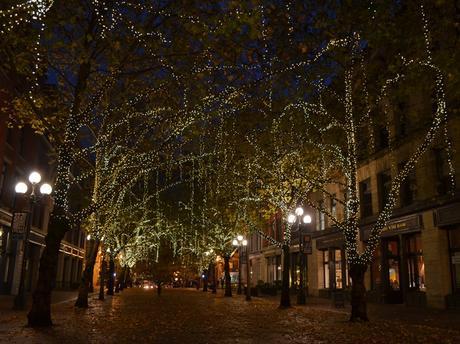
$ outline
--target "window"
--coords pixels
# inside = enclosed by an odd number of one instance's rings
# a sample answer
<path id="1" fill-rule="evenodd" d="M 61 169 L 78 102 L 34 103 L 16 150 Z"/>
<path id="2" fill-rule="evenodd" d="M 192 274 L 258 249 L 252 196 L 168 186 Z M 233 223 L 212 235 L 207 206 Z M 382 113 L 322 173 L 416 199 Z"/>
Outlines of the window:
<path id="1" fill-rule="evenodd" d="M 388 130 L 385 125 L 379 125 L 377 128 L 376 136 L 377 140 L 376 144 L 378 149 L 384 149 L 388 147 L 389 145 L 389 135 Z"/>
<path id="2" fill-rule="evenodd" d="M 342 259 L 343 253 L 341 249 L 330 249 L 322 252 L 323 256 L 323 288 L 327 289 L 331 288 L 340 289 L 344 288 L 343 280 L 347 281 L 347 274 L 346 267 L 344 267 L 342 263 Z"/>
<path id="3" fill-rule="evenodd" d="M 344 288 L 343 287 L 342 280 L 343 282 L 342 267 L 342 258 L 341 251 L 340 249 L 336 249 L 335 251 L 334 249 L 335 267 L 335 288 L 340 289 Z"/>
<path id="4" fill-rule="evenodd" d="M 331 215 L 335 217 L 337 213 L 337 204 L 336 195 L 335 193 L 331 195 L 330 200 L 330 211 Z"/>
<path id="5" fill-rule="evenodd" d="M 406 237 L 406 250 L 407 256 L 409 289 L 420 290 L 425 290 L 425 270 L 424 261 L 422 253 L 421 234 L 417 233 Z"/>
<path id="6" fill-rule="evenodd" d="M 379 203 L 380 210 L 383 210 L 388 200 L 391 188 L 391 175 L 390 170 L 385 170 L 378 174 L 378 183 L 379 197 L 380 205 Z"/>
<path id="7" fill-rule="evenodd" d="M 277 255 L 276 258 L 275 262 L 276 266 L 276 280 L 278 281 L 282 279 L 282 270 L 281 259 L 281 255 Z"/>
<path id="8" fill-rule="evenodd" d="M 372 203 L 371 182 L 370 178 L 367 179 L 359 183 L 360 201 L 360 208 L 361 216 L 362 218 L 370 216 L 373 214 Z"/>
<path id="9" fill-rule="evenodd" d="M 282 271 L 281 262 L 281 256 L 279 255 L 275 256 L 267 257 L 267 267 L 268 273 L 267 275 L 268 279 L 267 283 L 273 283 L 274 281 L 281 280 Z"/>
<path id="10" fill-rule="evenodd" d="M 316 230 L 324 230 L 325 228 L 325 215 L 322 211 L 318 210 L 317 209 L 316 215 L 317 219 L 316 224 Z M 323 209 L 324 205 L 324 201 L 320 201 L 317 206 L 321 209 Z"/>
<path id="11" fill-rule="evenodd" d="M 388 275 L 390 288 L 394 291 L 400 291 L 400 269 L 399 246 L 399 239 L 389 239 L 384 247 L 386 246 L 387 252 Z"/>
<path id="12" fill-rule="evenodd" d="M 413 203 L 416 197 L 417 191 L 416 177 L 415 170 L 412 170 L 406 178 L 406 179 L 402 181 L 400 191 L 400 203 L 401 207 L 407 206 Z M 399 164 L 399 170 L 402 170 L 405 164 L 404 162 Z"/>

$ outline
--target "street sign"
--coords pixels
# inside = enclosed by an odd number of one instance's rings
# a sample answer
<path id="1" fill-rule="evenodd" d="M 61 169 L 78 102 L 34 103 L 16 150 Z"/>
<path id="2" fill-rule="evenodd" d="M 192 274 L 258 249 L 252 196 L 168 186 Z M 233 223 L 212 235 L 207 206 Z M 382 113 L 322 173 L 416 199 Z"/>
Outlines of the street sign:
<path id="1" fill-rule="evenodd" d="M 311 235 L 309 234 L 304 234 L 303 237 L 303 246 L 304 244 L 303 250 L 305 254 L 312 254 L 312 246 Z"/>
<path id="2" fill-rule="evenodd" d="M 28 214 L 25 212 L 15 212 L 14 214 L 13 212 L 12 228 L 12 232 L 15 233 L 23 233 L 25 232 L 27 223 L 26 224 Z"/>

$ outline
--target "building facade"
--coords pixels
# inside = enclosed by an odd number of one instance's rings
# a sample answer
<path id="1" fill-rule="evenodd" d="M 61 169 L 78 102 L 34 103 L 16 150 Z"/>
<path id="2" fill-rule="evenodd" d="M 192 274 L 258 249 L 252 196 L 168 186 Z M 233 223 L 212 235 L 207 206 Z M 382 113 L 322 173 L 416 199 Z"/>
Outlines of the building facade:
<path id="1" fill-rule="evenodd" d="M 366 274 L 366 285 L 370 302 L 393 303 L 440 308 L 460 308 L 460 191 L 456 183 L 460 180 L 460 161 L 454 152 L 460 144 L 460 119 L 456 117 L 449 122 L 453 150 L 451 158 L 441 137 L 421 158 L 414 169 L 402 184 L 399 199 L 389 222 L 382 232 L 379 246 L 375 251 L 373 261 Z M 381 139 L 375 152 L 361 160 L 358 175 L 361 221 L 359 239 L 361 248 L 365 247 L 370 231 L 385 203 L 389 194 L 392 180 L 409 157 L 414 145 L 419 142 L 420 132 L 407 132 L 399 138 L 394 138 L 395 149 L 389 154 L 387 142 Z M 311 254 L 307 254 L 306 284 L 310 295 L 328 297 L 336 290 L 349 291 L 351 284 L 346 259 L 343 235 L 323 213 L 309 209 L 315 220 L 309 227 L 312 244 Z M 280 249 L 270 245 L 257 234 L 253 234 L 250 241 L 250 264 L 252 276 L 252 285 L 256 285 L 258 280 L 271 283 L 282 276 L 276 273 L 283 263 Z M 340 219 L 344 216 L 344 208 L 325 194 L 314 194 L 312 199 Z M 295 287 L 298 270 L 297 246 L 294 240 L 291 249 L 291 285 Z M 343 197 L 343 191 L 332 185 L 327 193 Z M 280 234 L 272 232 L 270 223 L 265 233 L 275 237 Z M 455 173 L 450 175 L 450 165 Z"/>
<path id="2" fill-rule="evenodd" d="M 13 214 L 17 212 L 28 213 L 28 203 L 24 196 L 15 194 L 14 188 L 17 182 L 26 180 L 31 171 L 36 170 L 42 175 L 43 180 L 53 184 L 53 167 L 50 163 L 50 145 L 44 136 L 36 134 L 29 128 L 7 128 L 7 116 L 1 116 L 0 121 L 0 166 L 1 170 L 0 183 L 0 292 L 4 294 L 17 294 L 19 286 L 23 247 L 23 238 L 12 231 Z M 26 266 L 25 281 L 26 292 L 33 290 L 38 278 L 39 261 L 44 247 L 50 214 L 53 205 L 51 197 L 41 199 L 35 206 L 34 209 L 29 240 L 29 249 Z M 69 288 L 77 286 L 80 278 L 84 254 L 84 234 L 78 227 L 67 232 L 61 246 L 58 261 L 58 269 L 56 283 L 56 288 Z"/>

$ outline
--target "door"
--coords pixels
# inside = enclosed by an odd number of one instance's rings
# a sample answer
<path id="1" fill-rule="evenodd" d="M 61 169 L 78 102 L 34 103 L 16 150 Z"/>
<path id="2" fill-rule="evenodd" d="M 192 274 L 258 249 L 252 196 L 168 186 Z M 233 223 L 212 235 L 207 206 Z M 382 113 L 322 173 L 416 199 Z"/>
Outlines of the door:
<path id="1" fill-rule="evenodd" d="M 400 241 L 398 237 L 393 237 L 391 238 L 385 239 L 382 246 L 385 251 L 385 262 L 386 276 L 384 288 L 385 290 L 385 303 L 403 303 L 403 299 L 401 283 L 401 274 Z"/>

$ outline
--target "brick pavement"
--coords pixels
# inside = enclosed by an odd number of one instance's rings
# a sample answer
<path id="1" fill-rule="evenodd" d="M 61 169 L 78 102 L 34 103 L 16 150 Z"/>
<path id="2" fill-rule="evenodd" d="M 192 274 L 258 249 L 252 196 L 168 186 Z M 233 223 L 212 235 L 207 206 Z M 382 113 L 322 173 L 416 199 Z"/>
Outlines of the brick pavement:
<path id="1" fill-rule="evenodd" d="M 52 294 L 52 304 L 74 300 L 76 299 L 77 293 L 76 289 L 71 291 L 54 291 Z M 0 295 L 0 311 L 7 311 L 12 309 L 14 302 L 15 296 L 11 295 Z M 31 303 L 32 298 L 31 293 L 28 293 L 27 298 L 27 306 L 29 307 Z"/>
<path id="2" fill-rule="evenodd" d="M 354 343 L 358 342 L 369 343 L 460 343 L 460 329 L 451 327 L 439 327 L 437 323 L 430 323 L 415 324 L 397 319 L 374 319 L 368 323 L 351 323 L 347 321 L 348 317 L 347 310 L 327 309 L 328 305 L 319 299 L 309 299 L 310 305 L 282 310 L 277 308 L 278 298 L 255 298 L 250 302 L 246 302 L 243 295 L 236 295 L 232 298 L 224 298 L 220 289 L 217 295 L 195 290 L 165 289 L 160 297 L 154 291 L 132 288 L 100 302 L 93 295 L 88 309 L 75 309 L 72 302 L 57 303 L 52 307 L 55 326 L 48 329 L 34 329 L 25 327 L 25 312 L 8 319 L 0 314 L 0 343 L 130 343 L 134 342 L 157 343 L 215 343 L 219 344 L 250 343 Z"/>
<path id="3" fill-rule="evenodd" d="M 460 310 L 449 310 L 424 307 L 407 306 L 403 304 L 386 304 L 368 303 L 368 315 L 371 320 L 392 320 L 417 325 L 430 324 L 431 326 L 448 329 L 450 328 L 460 330 Z M 323 298 L 307 296 L 307 307 L 321 309 L 339 313 L 350 314 L 351 308 L 349 302 L 345 302 L 345 308 L 336 308 L 333 304 L 332 300 Z M 279 302 L 279 296 L 269 296 L 261 295 L 261 298 L 269 300 L 275 304 Z M 291 293 L 291 304 L 296 306 L 296 295 Z"/>

